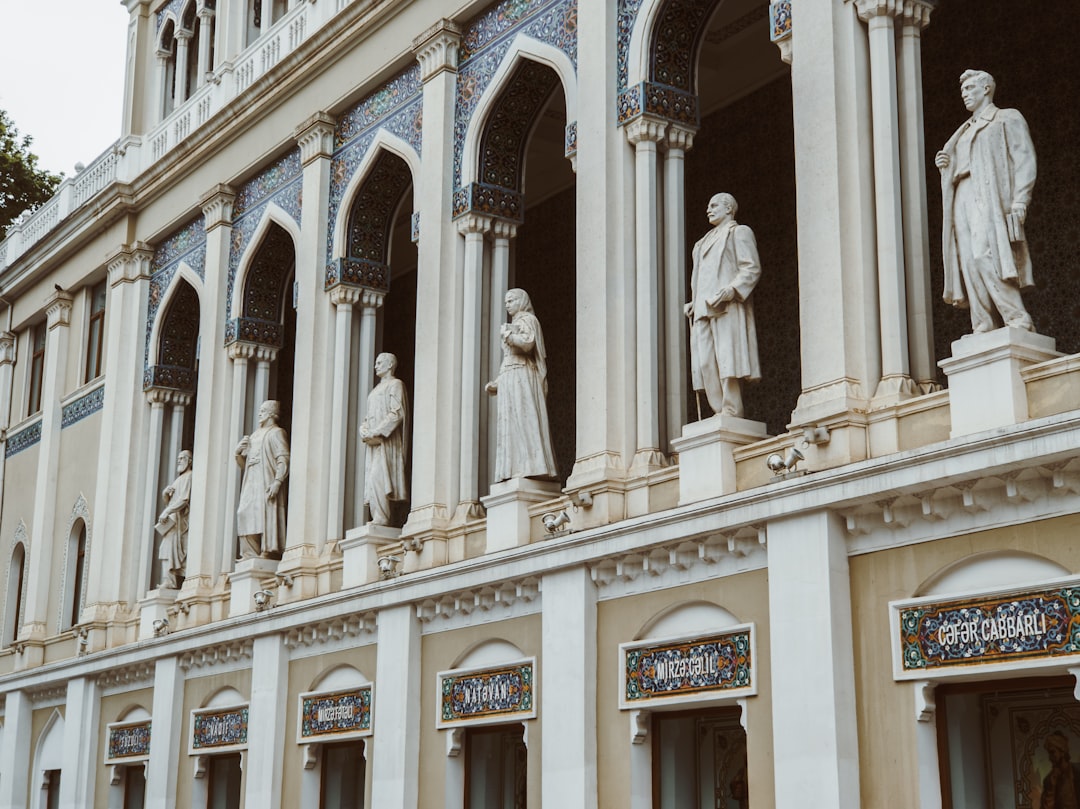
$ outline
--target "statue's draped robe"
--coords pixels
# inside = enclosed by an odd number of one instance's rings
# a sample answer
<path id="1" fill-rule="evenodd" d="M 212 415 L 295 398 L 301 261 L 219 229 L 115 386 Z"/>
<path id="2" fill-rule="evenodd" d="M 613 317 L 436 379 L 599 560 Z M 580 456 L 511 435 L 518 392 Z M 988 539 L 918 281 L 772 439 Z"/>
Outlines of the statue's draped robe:
<path id="1" fill-rule="evenodd" d="M 283 483 L 288 474 L 289 448 L 285 430 L 275 423 L 255 430 L 249 438 L 247 456 L 237 455 L 238 462 L 242 462 L 244 469 L 237 515 L 237 533 L 241 536 L 261 535 L 261 553 L 279 553 L 283 548 L 285 536 L 285 492 L 283 487 L 273 499 L 267 500 L 267 490 L 275 479 Z"/>
<path id="2" fill-rule="evenodd" d="M 189 507 L 191 488 L 191 472 L 190 468 L 175 479 L 171 485 L 172 492 L 167 504 L 161 513 L 155 528 L 162 536 L 158 557 L 167 563 L 166 568 L 175 580 L 182 576 L 186 564 L 189 515 Z"/>
<path id="3" fill-rule="evenodd" d="M 405 501 L 408 497 L 408 486 L 406 472 L 406 450 L 408 438 L 408 402 L 406 389 L 402 381 L 396 378 L 388 378 L 380 381 L 368 396 L 364 424 L 370 434 L 382 437 L 379 443 L 366 445 L 365 501 L 371 509 L 371 522 L 388 526 L 390 519 L 390 501 Z"/>

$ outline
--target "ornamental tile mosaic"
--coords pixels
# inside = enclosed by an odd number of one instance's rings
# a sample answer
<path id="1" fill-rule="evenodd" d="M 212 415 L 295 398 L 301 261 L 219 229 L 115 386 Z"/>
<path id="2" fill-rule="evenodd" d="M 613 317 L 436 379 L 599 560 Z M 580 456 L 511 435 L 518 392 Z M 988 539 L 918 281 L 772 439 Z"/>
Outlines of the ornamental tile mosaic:
<path id="1" fill-rule="evenodd" d="M 616 20 L 617 30 L 616 34 L 617 70 L 617 89 L 620 93 L 628 88 L 629 82 L 629 62 L 630 44 L 639 11 L 645 0 L 618 0 L 617 16 Z"/>
<path id="2" fill-rule="evenodd" d="M 155 250 L 151 263 L 151 276 L 149 288 L 148 313 L 145 330 L 144 355 L 144 370 L 150 366 L 150 337 L 165 295 L 181 263 L 185 264 L 195 272 L 201 280 L 205 280 L 206 238 L 204 217 L 200 214 L 162 241 Z"/>
<path id="3" fill-rule="evenodd" d="M 734 632 L 649 645 L 625 644 L 621 647 L 624 656 L 623 671 L 624 688 L 619 700 L 622 707 L 631 707 L 657 700 L 728 691 L 742 691 L 754 688 L 751 628 L 747 627 Z"/>
<path id="4" fill-rule="evenodd" d="M 106 764 L 122 763 L 149 758 L 151 735 L 151 720 L 146 720 L 138 723 L 116 724 L 108 725 Z"/>
<path id="5" fill-rule="evenodd" d="M 163 319 L 159 334 L 159 343 L 154 365 L 148 366 L 144 372 L 144 387 L 159 386 L 194 392 L 194 381 L 197 356 L 200 321 L 200 310 L 198 294 L 188 283 L 182 283 L 177 288 L 165 311 L 160 314 Z"/>
<path id="6" fill-rule="evenodd" d="M 323 741 L 369 734 L 371 730 L 372 687 L 368 685 L 353 690 L 330 693 L 308 694 L 300 695 L 298 742 Z"/>
<path id="7" fill-rule="evenodd" d="M 413 65 L 344 114 L 339 121 L 335 133 L 335 151 L 332 157 L 327 237 L 327 264 L 337 258 L 333 252 L 333 239 L 345 194 L 379 130 L 383 129 L 407 142 L 420 156 L 422 143 L 422 87 L 418 65 Z"/>
<path id="8" fill-rule="evenodd" d="M 248 708 L 245 706 L 236 708 L 196 712 L 192 712 L 190 751 L 194 753 L 206 750 L 219 750 L 223 748 L 238 749 L 246 746 L 248 741 Z"/>
<path id="9" fill-rule="evenodd" d="M 187 0 L 169 0 L 169 2 L 162 6 L 156 13 L 156 30 L 160 31 L 167 14 L 171 12 L 174 18 L 179 22 L 181 14 L 182 7 Z M 194 0 L 189 1 L 194 2 Z"/>
<path id="10" fill-rule="evenodd" d="M 1031 593 L 991 596 L 898 608 L 899 636 L 903 672 L 923 672 L 936 669 L 980 665 L 1033 658 L 1052 658 L 1080 654 L 1080 586 L 1068 586 Z"/>
<path id="11" fill-rule="evenodd" d="M 442 672 L 438 675 L 440 710 L 437 726 L 444 727 L 487 722 L 499 718 L 530 718 L 536 716 L 535 689 L 535 659 L 517 664 L 469 672 L 457 671 Z"/>
<path id="12" fill-rule="evenodd" d="M 790 36 L 792 32 L 791 7 L 791 0 L 780 0 L 772 2 L 769 7 L 770 33 L 770 40 L 776 42 Z"/>
<path id="13" fill-rule="evenodd" d="M 62 429 L 70 426 L 101 410 L 103 405 L 106 387 L 102 384 L 81 397 L 63 406 L 61 417 L 61 425 Z"/>
<path id="14" fill-rule="evenodd" d="M 41 421 L 39 420 L 16 433 L 8 436 L 5 447 L 5 458 L 9 458 L 38 443 L 41 438 Z"/>
<path id="15" fill-rule="evenodd" d="M 577 61 L 577 0 L 502 0 L 475 18 L 465 29 L 459 54 L 459 67 L 456 91 L 454 134 L 454 187 L 462 186 L 462 163 L 465 136 L 479 101 L 510 47 L 512 41 L 519 33 L 553 46 L 564 52 L 576 69 Z"/>

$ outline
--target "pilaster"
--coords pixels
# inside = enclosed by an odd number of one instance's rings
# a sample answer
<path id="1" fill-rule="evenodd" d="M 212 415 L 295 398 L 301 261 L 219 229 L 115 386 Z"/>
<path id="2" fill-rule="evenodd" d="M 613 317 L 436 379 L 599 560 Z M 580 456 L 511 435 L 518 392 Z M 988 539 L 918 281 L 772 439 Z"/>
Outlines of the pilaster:
<path id="1" fill-rule="evenodd" d="M 850 578 L 842 518 L 825 511 L 775 519 L 768 524 L 770 645 L 772 681 L 773 750 L 777 809 L 795 809 L 806 805 L 806 796 L 813 794 L 816 805 L 852 809 L 860 806 L 858 751 Z"/>
<path id="2" fill-rule="evenodd" d="M 7 430 L 10 424 L 11 405 L 13 389 L 13 373 L 17 343 L 16 336 L 10 332 L 2 332 L 0 336 L 0 458 L 6 450 Z M 3 502 L 5 483 L 6 463 L 0 462 L 0 503 Z"/>
<path id="3" fill-rule="evenodd" d="M 666 150 L 664 156 L 664 193 L 663 262 L 664 315 L 663 334 L 664 358 L 664 410 L 667 446 L 674 452 L 671 443 L 679 437 L 686 418 L 688 366 L 686 333 L 687 322 L 683 312 L 687 271 L 685 197 L 685 153 L 692 148 L 695 130 L 669 123 L 666 135 Z"/>
<path id="4" fill-rule="evenodd" d="M 63 754 L 64 768 L 60 788 L 60 806 L 90 806 L 94 803 L 95 781 L 99 767 L 98 748 L 100 705 L 100 693 L 96 682 L 86 677 L 80 677 L 68 681 L 64 720 Z"/>
<path id="5" fill-rule="evenodd" d="M 361 298 L 362 290 L 356 287 L 340 285 L 330 291 L 330 302 L 334 309 L 334 327 L 331 417 L 328 427 L 331 433 L 329 462 L 328 493 L 328 519 L 325 540 L 330 541 L 343 539 L 345 530 L 346 474 L 346 459 L 349 394 L 349 380 L 351 364 L 351 340 L 354 308 Z M 363 407 L 360 401 L 366 402 L 366 396 L 362 401 L 358 396 L 358 406 Z"/>
<path id="6" fill-rule="evenodd" d="M 450 509 L 457 504 L 458 454 L 458 427 L 460 420 L 461 324 L 459 306 L 448 304 L 459 301 L 464 290 L 456 256 L 459 238 L 452 220 L 454 113 L 460 28 L 445 18 L 412 42 L 424 84 L 422 150 L 420 175 L 415 194 L 415 206 L 424 224 L 418 244 L 417 308 L 415 346 L 413 437 L 413 470 L 411 511 L 403 533 L 421 540 L 436 536 L 444 539 Z"/>
<path id="7" fill-rule="evenodd" d="M 358 423 L 367 416 L 367 398 L 374 386 L 374 371 L 377 313 L 379 308 L 383 305 L 385 295 L 382 291 L 365 289 L 360 296 L 361 309 L 360 314 L 357 399 Z M 358 526 L 366 522 L 364 497 L 366 481 L 366 446 L 360 441 L 356 441 L 356 456 L 354 460 L 354 479 L 356 488 L 354 494 L 354 521 Z"/>
<path id="8" fill-rule="evenodd" d="M 176 809 L 178 762 L 184 751 L 184 740 L 187 730 L 183 714 L 184 674 L 175 656 L 157 659 L 155 665 L 152 712 L 153 736 L 147 768 L 146 809 Z"/>
<path id="9" fill-rule="evenodd" d="M 33 738 L 31 699 L 24 691 L 8 691 L 5 696 L 3 732 L 0 736 L 0 761 L 4 762 L 4 777 L 0 779 L 0 809 L 26 809 L 30 795 L 29 773 L 32 744 L 28 741 Z"/>
<path id="10" fill-rule="evenodd" d="M 421 684 L 421 639 L 420 624 L 411 603 L 383 609 L 378 616 L 378 655 L 375 681 L 378 685 L 375 710 L 379 722 L 378 741 L 373 749 L 371 805 L 386 809 L 416 809 L 418 803 Z"/>
<path id="11" fill-rule="evenodd" d="M 288 694 L 288 651 L 279 635 L 273 634 L 254 638 L 252 658 L 252 680 L 249 707 L 249 741 L 245 764 L 245 806 L 278 809 L 282 806 L 282 773 L 286 731 L 285 722 L 287 713 L 284 707 Z"/>

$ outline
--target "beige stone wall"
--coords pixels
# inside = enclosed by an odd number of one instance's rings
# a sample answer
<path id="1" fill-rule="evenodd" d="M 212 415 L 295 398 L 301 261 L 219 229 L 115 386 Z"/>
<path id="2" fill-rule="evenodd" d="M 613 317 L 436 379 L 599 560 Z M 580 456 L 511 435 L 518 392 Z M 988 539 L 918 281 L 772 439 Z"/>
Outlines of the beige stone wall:
<path id="1" fill-rule="evenodd" d="M 420 771 L 419 809 L 441 809 L 445 805 L 446 741 L 443 732 L 435 730 L 437 673 L 450 668 L 473 648 L 484 641 L 500 639 L 513 643 L 527 656 L 537 657 L 539 702 L 537 719 L 529 721 L 527 731 L 528 757 L 527 761 L 528 801 L 529 806 L 539 806 L 541 797 L 541 727 L 544 717 L 544 671 L 541 656 L 541 640 L 542 624 L 540 614 L 505 621 L 426 635 L 422 639 Z"/>
<path id="2" fill-rule="evenodd" d="M 188 755 L 191 711 L 203 707 L 218 690 L 229 686 L 245 696 L 245 700 L 250 699 L 251 677 L 250 669 L 236 671 L 202 677 L 194 677 L 185 681 L 183 704 L 180 727 L 182 735 L 177 780 L 177 806 L 190 806 L 194 773 L 194 757 Z M 246 789 L 242 782 L 242 792 Z"/>
<path id="3" fill-rule="evenodd" d="M 98 756 L 95 764 L 97 771 L 94 806 L 101 807 L 108 806 L 110 786 L 109 782 L 110 770 L 103 762 L 106 756 L 108 739 L 107 726 L 111 723 L 121 721 L 121 717 L 135 707 L 140 707 L 152 715 L 153 705 L 153 688 L 146 688 L 103 697 L 100 702 L 100 709 L 98 739 Z"/>
<path id="4" fill-rule="evenodd" d="M 61 705 L 54 707 L 42 708 L 33 710 L 31 716 L 31 746 L 29 756 L 29 789 L 31 794 L 41 787 L 40 773 L 35 773 L 35 763 L 36 754 L 48 722 L 54 711 L 59 711 L 60 715 L 66 719 L 66 706 Z"/>
<path id="5" fill-rule="evenodd" d="M 632 641 L 657 616 L 673 607 L 690 602 L 707 601 L 729 610 L 741 622 L 754 622 L 757 657 L 754 668 L 759 694 L 749 699 L 747 709 L 749 724 L 747 735 L 750 795 L 753 805 L 769 807 L 774 804 L 769 649 L 768 581 L 766 571 L 760 570 L 678 588 L 600 602 L 598 606 L 597 633 L 598 654 L 597 673 L 598 682 L 597 723 L 599 802 L 600 809 L 623 809 L 630 804 L 630 751 L 628 714 L 618 708 L 620 678 L 618 644 Z"/>
<path id="6" fill-rule="evenodd" d="M 1000 550 L 1020 551 L 1044 556 L 1073 572 L 1080 571 L 1080 543 L 1074 541 L 1080 529 L 1080 514 L 1010 527 L 990 530 L 850 558 L 858 721 L 861 791 L 864 805 L 882 809 L 907 809 L 918 804 L 917 783 L 914 776 L 917 771 L 913 693 L 911 683 L 894 683 L 888 603 L 893 600 L 913 598 L 922 584 L 947 566 L 974 554 Z"/>

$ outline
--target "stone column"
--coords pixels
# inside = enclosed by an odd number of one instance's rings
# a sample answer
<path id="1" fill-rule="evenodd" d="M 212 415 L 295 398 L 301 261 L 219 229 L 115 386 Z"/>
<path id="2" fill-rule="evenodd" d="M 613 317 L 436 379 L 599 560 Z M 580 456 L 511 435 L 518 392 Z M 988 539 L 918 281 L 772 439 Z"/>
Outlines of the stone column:
<path id="1" fill-rule="evenodd" d="M 688 371 L 687 347 L 688 341 L 688 322 L 683 310 L 686 294 L 687 263 L 685 234 L 686 228 L 685 203 L 685 153 L 692 147 L 695 130 L 669 124 L 666 135 L 667 148 L 664 161 L 664 326 L 665 390 L 666 446 L 679 437 L 686 418 L 687 405 Z"/>
<path id="2" fill-rule="evenodd" d="M 10 332 L 2 332 L 0 336 L 0 503 L 3 502 L 5 483 L 6 462 L 4 461 L 6 450 L 6 432 L 10 424 L 11 403 L 13 392 L 13 372 L 16 355 L 17 340 L 15 335 Z"/>
<path id="3" fill-rule="evenodd" d="M 492 221 L 490 217 L 479 214 L 470 214 L 458 220 L 457 226 L 464 239 L 463 291 L 461 347 L 461 406 L 460 441 L 458 450 L 460 487 L 454 521 L 461 522 L 481 516 L 479 484 L 479 466 L 480 406 L 481 396 L 486 397 L 481 379 L 483 274 L 485 236 L 491 229 Z"/>
<path id="4" fill-rule="evenodd" d="M 261 4 L 260 36 L 265 35 L 273 23 L 273 0 L 259 0 Z"/>
<path id="5" fill-rule="evenodd" d="M 304 204 L 300 238 L 297 248 L 296 280 L 298 293 L 294 374 L 293 413 L 289 438 L 291 451 L 286 546 L 280 570 L 300 579 L 301 586 L 292 588 L 293 595 L 314 594 L 316 559 L 325 542 L 328 503 L 327 498 L 330 431 L 326 429 L 332 410 L 332 358 L 333 324 L 331 306 L 323 288 L 328 222 L 331 157 L 333 151 L 335 119 L 325 112 L 318 112 L 299 125 L 294 133 L 303 166 L 302 192 Z"/>
<path id="6" fill-rule="evenodd" d="M 169 463 L 174 463 L 183 447 L 183 430 L 186 408 L 190 404 L 191 396 L 179 391 L 173 392 L 170 413 L 169 451 L 167 457 Z"/>
<path id="7" fill-rule="evenodd" d="M 571 807 L 593 809 L 597 806 L 596 717 L 596 679 L 580 674 L 596 670 L 597 593 L 588 570 L 582 566 L 543 575 L 542 655 L 540 674 L 541 715 L 549 717 L 542 735 L 542 801 L 544 809 Z"/>
<path id="8" fill-rule="evenodd" d="M 226 446 L 222 448 L 222 454 L 227 455 L 225 476 L 225 495 L 222 513 L 220 571 L 230 571 L 237 557 L 236 512 L 241 482 L 242 471 L 236 462 L 234 452 L 242 436 L 247 433 L 248 416 L 247 411 L 247 387 L 249 372 L 249 360 L 256 355 L 257 345 L 237 341 L 228 347 L 228 356 L 232 363 L 232 378 L 231 401 L 227 425 Z"/>
<path id="9" fill-rule="evenodd" d="M 903 207 L 902 211 L 906 278 L 908 338 L 911 374 L 920 392 L 927 393 L 940 388 L 936 375 L 930 278 L 930 239 L 927 217 L 927 201 L 921 59 L 921 31 L 928 25 L 932 5 L 922 0 L 904 0 L 897 70 L 899 101 L 900 149 L 900 165 Z"/>
<path id="10" fill-rule="evenodd" d="M 174 109 L 179 108 L 189 97 L 193 88 L 188 88 L 186 84 L 190 44 L 194 33 L 183 29 L 176 29 L 175 36 L 177 51 L 176 56 L 174 90 Z"/>
<path id="11" fill-rule="evenodd" d="M 30 741 L 33 737 L 32 719 L 33 711 L 30 697 L 23 691 L 9 691 L 5 696 L 4 724 L 0 744 L 0 758 L 4 763 L 4 777 L 0 779 L 0 809 L 26 809 L 30 795 L 30 774 L 32 745 Z"/>
<path id="12" fill-rule="evenodd" d="M 495 218 L 492 222 L 493 243 L 490 276 L 490 312 L 488 346 L 488 377 L 493 380 L 497 377 L 502 358 L 502 341 L 499 333 L 501 325 L 508 321 L 505 306 L 505 296 L 509 287 L 510 261 L 510 243 L 516 236 L 518 224 Z M 488 473 L 490 477 L 494 469 L 497 438 L 497 417 L 498 397 L 488 397 L 487 418 L 487 441 Z"/>
<path id="13" fill-rule="evenodd" d="M 917 392 L 910 378 L 906 308 L 907 303 L 901 197 L 899 132 L 894 15 L 902 9 L 902 0 L 857 0 L 858 16 L 868 24 L 870 52 L 870 93 L 872 114 L 878 286 L 881 338 L 881 378 L 874 395 L 877 404 L 892 404 Z"/>
<path id="14" fill-rule="evenodd" d="M 850 580 L 842 518 L 824 511 L 774 519 L 768 525 L 770 642 L 772 682 L 773 747 L 777 809 L 798 809 L 806 805 L 807 795 L 813 795 L 815 805 L 852 809 L 860 806 L 858 750 Z"/>
<path id="15" fill-rule="evenodd" d="M 666 466 L 666 459 L 660 449 L 659 352 L 660 348 L 659 273 L 660 262 L 657 145 L 665 139 L 667 126 L 665 122 L 642 116 L 626 126 L 624 130 L 635 151 L 635 215 L 636 385 L 636 450 L 630 473 L 640 475 Z"/>
<path id="16" fill-rule="evenodd" d="M 443 304 L 458 299 L 462 285 L 457 263 L 458 232 L 452 221 L 454 110 L 460 28 L 444 18 L 413 41 L 423 83 L 423 112 L 422 155 L 420 175 L 415 192 L 415 206 L 424 224 L 418 244 L 417 307 L 415 348 L 413 432 L 413 466 L 410 515 L 402 533 L 414 537 L 444 539 L 450 508 L 457 506 L 457 490 L 460 411 L 460 345 L 453 340 L 462 328 L 456 307 Z"/>
<path id="17" fill-rule="evenodd" d="M 798 36 L 792 37 L 793 56 L 791 70 L 796 167 L 802 392 L 791 420 L 794 426 L 819 425 L 832 427 L 831 440 L 807 455 L 809 464 L 832 465 L 865 458 L 866 439 L 865 412 L 881 375 L 876 274 L 871 120 L 865 112 L 869 53 L 854 6 L 829 0 L 798 0 Z"/>
<path id="18" fill-rule="evenodd" d="M 222 570 L 222 547 L 235 539 L 223 533 L 230 490 L 226 488 L 227 470 L 236 465 L 233 459 L 234 444 L 229 444 L 229 415 L 232 398 L 231 370 L 228 355 L 224 350 L 226 301 L 234 189 L 219 184 L 202 197 L 206 235 L 205 283 L 200 296 L 200 361 L 190 504 L 189 538 L 186 576 L 178 598 L 189 604 L 188 623 L 200 623 L 210 619 L 208 598 L 212 587 Z"/>
<path id="19" fill-rule="evenodd" d="M 379 683 L 376 695 L 379 729 L 371 770 L 373 777 L 370 805 L 385 809 L 416 809 L 418 801 L 421 682 L 421 632 L 414 606 L 409 603 L 383 609 L 378 616 L 378 652 L 375 682 Z"/>
<path id="20" fill-rule="evenodd" d="M 282 771 L 286 732 L 285 723 L 286 711 L 282 709 L 288 697 L 288 652 L 280 635 L 272 634 L 256 637 L 253 644 L 251 692 L 249 706 L 250 725 L 249 742 L 244 764 L 245 772 L 245 806 L 269 809 L 279 809 L 282 805 Z"/>
<path id="21" fill-rule="evenodd" d="M 335 311 L 334 320 L 335 329 L 333 350 L 332 405 L 329 428 L 331 433 L 328 484 L 328 517 L 326 535 L 327 541 L 340 540 L 344 534 L 345 478 L 349 393 L 349 377 L 351 365 L 351 339 L 354 307 L 361 297 L 359 288 L 339 285 L 330 291 L 330 299 Z"/>
<path id="22" fill-rule="evenodd" d="M 215 13 L 214 9 L 203 7 L 197 11 L 200 22 L 200 33 L 198 45 L 198 56 L 197 85 L 201 87 L 212 73 L 213 67 L 210 61 L 210 57 L 213 44 L 211 36 Z"/>
<path id="23" fill-rule="evenodd" d="M 144 594 L 147 583 L 142 568 L 143 554 L 153 535 L 146 530 L 145 501 L 127 496 L 129 489 L 137 492 L 145 478 L 148 447 L 143 444 L 147 412 L 142 386 L 144 354 L 141 348 L 145 340 L 152 252 L 148 245 L 138 243 L 117 249 L 107 261 L 109 287 L 106 308 L 107 325 L 103 349 L 107 379 L 101 416 L 100 449 L 96 467 L 98 480 L 114 484 L 97 486 L 92 509 L 94 538 L 109 538 L 95 544 L 89 559 L 86 606 L 81 620 L 104 624 L 116 618 L 122 604 L 133 602 Z M 90 636 L 91 648 L 99 648 L 98 639 Z"/>
<path id="24" fill-rule="evenodd" d="M 361 315 L 358 354 L 358 367 L 357 404 L 359 415 L 358 424 L 367 414 L 366 408 L 368 396 L 374 386 L 374 370 L 377 312 L 384 302 L 385 293 L 375 290 L 364 290 L 361 297 Z M 358 440 L 356 444 L 356 456 L 354 460 L 354 479 L 356 488 L 354 494 L 354 513 L 357 525 L 366 523 L 364 511 L 364 490 L 366 478 L 366 446 Z"/>
<path id="25" fill-rule="evenodd" d="M 56 532 L 56 506 L 60 448 L 61 414 L 60 400 L 65 391 L 72 295 L 58 289 L 48 299 L 46 308 L 47 328 L 41 401 L 42 405 L 41 436 L 35 489 L 29 571 L 27 582 L 26 611 L 18 635 L 20 639 L 42 642 L 50 633 L 47 628 L 49 595 L 53 587 L 54 569 L 54 548 L 59 542 Z M 43 647 L 36 643 L 25 651 L 24 665 L 37 665 L 43 661 Z"/>
<path id="26" fill-rule="evenodd" d="M 159 499 L 160 483 L 159 473 L 163 440 L 164 411 L 170 392 L 159 388 L 150 388 L 145 394 L 150 410 L 148 443 L 146 448 L 145 485 L 143 505 L 145 532 L 145 539 L 139 548 L 138 563 L 137 591 L 142 596 L 150 587 L 150 583 L 153 579 L 153 566 L 156 561 L 155 547 L 156 537 L 154 526 Z"/>
<path id="27" fill-rule="evenodd" d="M 60 788 L 59 805 L 65 807 L 80 807 L 93 805 L 95 797 L 95 780 L 99 766 L 98 746 L 100 709 L 100 691 L 96 681 L 87 677 L 78 677 L 68 681 L 64 719 L 63 756 L 64 765 Z"/>
<path id="28" fill-rule="evenodd" d="M 153 735 L 146 775 L 145 809 L 176 809 L 178 761 L 186 752 L 185 736 L 189 730 L 183 714 L 184 674 L 175 656 L 157 659 L 155 666 L 152 711 Z"/>
<path id="29" fill-rule="evenodd" d="M 277 357 L 278 350 L 273 346 L 256 345 L 254 354 L 255 366 L 255 373 L 253 391 L 252 410 L 249 421 L 254 429 L 257 423 L 255 419 L 258 409 L 262 403 L 270 398 L 269 389 L 270 367 Z"/>
<path id="30" fill-rule="evenodd" d="M 625 512 L 625 471 L 636 449 L 634 414 L 636 366 L 633 302 L 635 284 L 625 269 L 634 263 L 633 244 L 624 228 L 624 209 L 610 202 L 632 198 L 625 135 L 612 126 L 611 117 L 617 101 L 617 11 L 614 3 L 581 3 L 578 10 L 579 93 L 577 131 L 576 234 L 576 461 L 566 487 L 573 492 L 586 491 L 592 495 L 593 506 L 581 512 L 583 528 L 622 519 Z"/>

